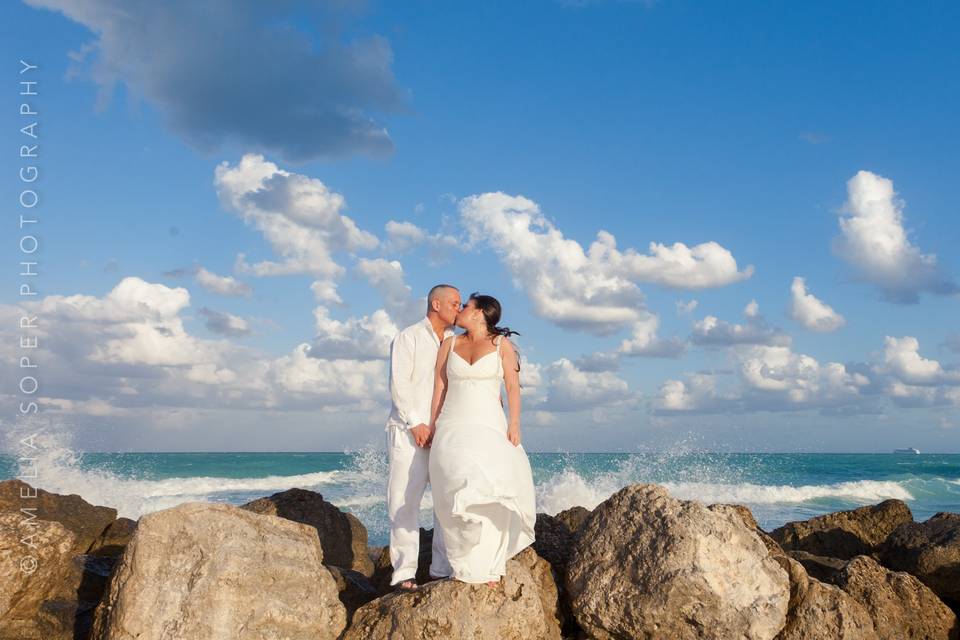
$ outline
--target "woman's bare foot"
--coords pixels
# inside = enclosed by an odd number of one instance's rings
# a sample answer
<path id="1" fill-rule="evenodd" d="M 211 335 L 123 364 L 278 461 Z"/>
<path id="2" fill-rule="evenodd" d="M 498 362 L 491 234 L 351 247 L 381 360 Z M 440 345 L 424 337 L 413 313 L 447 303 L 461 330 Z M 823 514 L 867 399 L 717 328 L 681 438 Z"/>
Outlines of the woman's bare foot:
<path id="1" fill-rule="evenodd" d="M 492 588 L 496 588 L 501 583 L 498 581 L 494 581 L 490 580 L 492 581 L 487 581 L 487 585 Z"/>

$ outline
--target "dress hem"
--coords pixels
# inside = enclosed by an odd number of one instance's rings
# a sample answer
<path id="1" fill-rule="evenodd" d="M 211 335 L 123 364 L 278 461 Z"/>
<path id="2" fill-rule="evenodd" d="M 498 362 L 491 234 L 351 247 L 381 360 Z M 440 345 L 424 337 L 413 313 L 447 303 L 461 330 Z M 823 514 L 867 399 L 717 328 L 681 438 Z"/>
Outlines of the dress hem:
<path id="1" fill-rule="evenodd" d="M 535 541 L 535 520 L 532 524 L 525 516 L 525 512 L 517 502 L 517 495 L 513 493 L 506 493 L 496 490 L 484 492 L 472 486 L 469 479 L 452 495 L 452 515 L 467 521 L 483 524 L 484 518 L 469 512 L 470 508 L 477 505 L 498 504 L 508 509 L 518 520 L 521 526 L 520 534 L 517 540 L 530 539 L 527 543 L 514 549 L 508 549 L 506 557 L 508 559 Z M 473 540 L 474 544 L 479 541 Z"/>

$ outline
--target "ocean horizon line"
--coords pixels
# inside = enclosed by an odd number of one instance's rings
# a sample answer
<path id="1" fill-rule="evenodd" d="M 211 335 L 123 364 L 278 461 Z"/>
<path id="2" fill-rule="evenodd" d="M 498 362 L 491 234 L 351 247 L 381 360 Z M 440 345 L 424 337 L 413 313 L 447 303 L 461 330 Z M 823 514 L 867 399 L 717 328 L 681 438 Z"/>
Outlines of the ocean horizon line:
<path id="1" fill-rule="evenodd" d="M 699 449 L 677 452 L 666 449 L 660 450 L 578 451 L 567 450 L 561 451 L 526 451 L 531 454 L 568 454 L 591 455 L 632 454 L 657 454 L 670 453 L 674 455 L 697 454 L 773 455 L 960 455 L 960 451 L 923 451 L 916 454 L 900 453 L 890 450 L 878 451 L 744 451 Z M 286 454 L 320 454 L 343 455 L 361 452 L 361 449 L 333 451 L 325 450 L 138 450 L 82 450 L 81 453 L 155 454 L 246 454 L 261 453 Z M 0 451 L 0 455 L 17 456 L 21 454 Z"/>

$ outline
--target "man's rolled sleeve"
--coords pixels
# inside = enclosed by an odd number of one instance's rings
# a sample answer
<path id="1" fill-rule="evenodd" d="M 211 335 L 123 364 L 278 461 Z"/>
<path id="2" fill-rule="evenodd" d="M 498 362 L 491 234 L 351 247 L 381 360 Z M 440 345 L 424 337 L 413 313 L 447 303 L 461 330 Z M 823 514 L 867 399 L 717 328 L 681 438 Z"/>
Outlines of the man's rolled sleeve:
<path id="1" fill-rule="evenodd" d="M 422 417 L 417 414 L 413 406 L 413 398 L 412 377 L 415 360 L 415 347 L 412 337 L 400 332 L 391 343 L 390 364 L 390 390 L 393 402 L 397 408 L 400 419 L 405 423 L 404 428 L 409 429 L 423 422 Z"/>

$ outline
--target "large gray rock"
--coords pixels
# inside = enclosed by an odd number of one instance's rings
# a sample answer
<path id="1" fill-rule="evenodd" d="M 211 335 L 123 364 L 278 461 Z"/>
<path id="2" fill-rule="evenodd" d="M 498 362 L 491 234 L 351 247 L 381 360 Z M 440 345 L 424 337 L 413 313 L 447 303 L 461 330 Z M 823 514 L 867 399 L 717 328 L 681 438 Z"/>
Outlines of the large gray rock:
<path id="1" fill-rule="evenodd" d="M 135 531 L 137 525 L 136 521 L 121 516 L 108 525 L 98 537 L 90 546 L 87 553 L 94 556 L 115 558 L 122 554 L 123 550 Z"/>
<path id="2" fill-rule="evenodd" d="M 576 535 L 579 530 L 593 511 L 581 506 L 574 506 L 557 513 L 554 517 L 559 521 L 566 525 L 572 534 Z"/>
<path id="3" fill-rule="evenodd" d="M 835 586 L 822 583 L 816 580 L 809 580 L 797 604 L 790 612 L 786 626 L 776 640 L 878 640 L 871 618 L 865 608 L 847 593 Z"/>
<path id="4" fill-rule="evenodd" d="M 395 587 L 389 583 L 392 578 L 393 570 L 390 558 L 390 549 L 388 545 L 382 547 L 378 547 L 379 551 L 377 558 L 373 562 L 373 573 L 370 580 L 379 595 L 384 595 L 393 591 Z M 418 567 L 414 578 L 417 584 L 425 584 L 431 581 L 429 570 L 432 560 L 433 529 L 426 529 L 420 526 L 419 536 Z"/>
<path id="5" fill-rule="evenodd" d="M 838 575 L 846 566 L 849 561 L 843 559 L 820 556 L 803 551 L 789 551 L 789 556 L 802 564 L 807 572 L 811 577 L 826 583 L 835 583 Z"/>
<path id="6" fill-rule="evenodd" d="M 346 613 L 333 578 L 323 563 L 323 552 L 315 528 L 275 516 L 263 515 L 222 503 L 190 502 L 142 516 L 113 574 L 103 602 L 97 610 L 91 635 L 92 640 L 260 640 L 271 638 L 294 640 L 336 639 L 346 626 Z"/>
<path id="7" fill-rule="evenodd" d="M 954 639 L 957 633 L 954 615 L 928 588 L 907 573 L 890 571 L 868 556 L 862 555 L 849 560 L 819 556 L 803 551 L 784 552 L 771 538 L 768 543 L 772 555 L 790 574 L 791 597 L 787 624 L 777 640 L 829 640 L 835 638 L 859 639 L 863 638 L 890 639 Z"/>
<path id="8" fill-rule="evenodd" d="M 775 640 L 877 640 L 871 619 L 866 609 L 851 596 L 834 585 L 825 584 L 809 576 L 802 564 L 775 546 L 771 551 L 771 556 L 789 573 L 790 587 L 790 597 L 786 625 L 778 635 Z"/>
<path id="9" fill-rule="evenodd" d="M 880 550 L 880 558 L 883 564 L 893 569 L 907 572 L 917 577 L 956 611 L 960 611 L 960 514 L 942 512 L 921 523 L 913 522 L 900 526 L 887 539 Z"/>
<path id="10" fill-rule="evenodd" d="M 829 513 L 803 521 L 790 522 L 774 530 L 770 534 L 784 550 L 799 550 L 820 556 L 849 559 L 859 555 L 868 555 L 877 550 L 887 537 L 898 527 L 913 520 L 909 507 L 900 500 L 890 499 L 877 504 L 851 510 Z"/>
<path id="11" fill-rule="evenodd" d="M 342 511 L 334 505 L 324 500 L 321 494 L 306 489 L 294 488 L 246 503 L 242 508 L 258 513 L 278 516 L 312 526 L 316 529 L 322 546 L 326 563 L 359 572 L 367 576 L 372 576 L 374 567 L 368 553 L 368 535 L 365 526 L 352 514 Z"/>
<path id="12" fill-rule="evenodd" d="M 0 513 L 0 565 L 3 569 L 3 578 L 0 583 L 0 640 L 64 639 L 73 637 L 73 618 L 69 610 L 77 608 L 69 589 L 75 569 L 72 560 L 77 544 L 77 536 L 58 521 L 32 520 L 32 524 L 26 524 L 22 514 L 14 511 Z M 30 547 L 21 540 L 28 540 Z M 66 609 L 66 615 L 60 615 Z"/>
<path id="13" fill-rule="evenodd" d="M 325 565 L 336 583 L 339 598 L 347 613 L 347 624 L 349 625 L 355 610 L 378 597 L 377 590 L 368 578 L 359 572 L 338 567 L 334 565 Z"/>
<path id="14" fill-rule="evenodd" d="M 772 639 L 785 625 L 790 595 L 789 575 L 771 555 L 759 537 L 733 509 L 710 509 L 698 502 L 673 499 L 662 486 L 646 484 L 626 486 L 598 506 L 580 530 L 567 569 L 566 586 L 577 621 L 586 633 L 597 640 L 628 638 L 713 638 Z"/>
<path id="15" fill-rule="evenodd" d="M 545 626 L 549 629 L 548 637 L 553 637 L 562 632 L 562 623 L 563 619 L 560 608 L 560 594 L 553 569 L 549 563 L 537 554 L 532 546 L 528 546 L 511 559 L 525 567 L 536 583 L 544 615 Z"/>
<path id="16" fill-rule="evenodd" d="M 12 510 L 4 512 L 5 522 L 0 527 L 0 554 L 17 561 L 33 555 L 37 560 L 37 572 L 27 573 L 8 565 L 7 578 L 0 587 L 0 640 L 42 638 L 46 640 L 73 640 L 87 637 L 95 608 L 99 603 L 117 555 L 125 543 L 125 533 L 134 522 L 124 518 L 113 520 L 115 509 L 90 505 L 78 495 L 59 495 L 34 488 L 18 479 L 0 483 L 0 502 Z M 34 508 L 19 513 L 17 504 Z M 91 556 L 82 552 L 89 548 Z"/>
<path id="17" fill-rule="evenodd" d="M 731 503 L 718 503 L 709 505 L 710 510 L 723 511 L 731 510 L 738 514 L 748 527 L 755 530 L 761 530 L 751 510 L 746 505 Z"/>
<path id="18" fill-rule="evenodd" d="M 18 512 L 25 507 L 35 509 L 29 512 L 42 520 L 59 522 L 75 536 L 74 554 L 85 554 L 91 546 L 117 517 L 117 511 L 109 507 L 92 505 L 76 494 L 63 495 L 49 492 L 32 486 L 18 479 L 11 479 L 0 482 L 0 512 Z"/>
<path id="19" fill-rule="evenodd" d="M 927 587 L 916 578 L 905 572 L 890 571 L 868 556 L 859 556 L 849 561 L 836 575 L 834 583 L 863 605 L 872 618 L 879 640 L 898 640 L 905 638 L 936 640 L 955 640 L 958 636 L 957 616 Z"/>
<path id="20" fill-rule="evenodd" d="M 545 513 L 536 513 L 535 538 L 533 546 L 537 554 L 548 561 L 561 576 L 565 573 L 566 567 L 574 540 L 574 536 L 567 524 L 558 518 Z"/>
<path id="21" fill-rule="evenodd" d="M 579 529 L 590 512 L 581 507 L 574 507 L 554 516 L 544 513 L 537 513 L 535 528 L 535 540 L 532 546 L 537 555 L 549 563 L 559 594 L 558 618 L 561 624 L 561 630 L 564 637 L 575 637 L 580 631 L 569 605 L 569 599 L 565 591 L 564 580 L 568 562 L 575 538 L 575 531 L 571 531 L 570 524 Z"/>
<path id="22" fill-rule="evenodd" d="M 352 624 L 343 636 L 343 640 L 453 640 L 457 639 L 536 640 L 560 640 L 559 628 L 544 603 L 551 598 L 542 592 L 543 578 L 550 574 L 546 562 L 539 558 L 540 567 L 533 573 L 527 567 L 539 564 L 532 550 L 525 550 L 506 562 L 506 573 L 499 586 L 492 588 L 485 584 L 469 584 L 450 579 L 435 581 L 422 586 L 415 592 L 393 592 L 364 605 L 354 613 Z"/>

